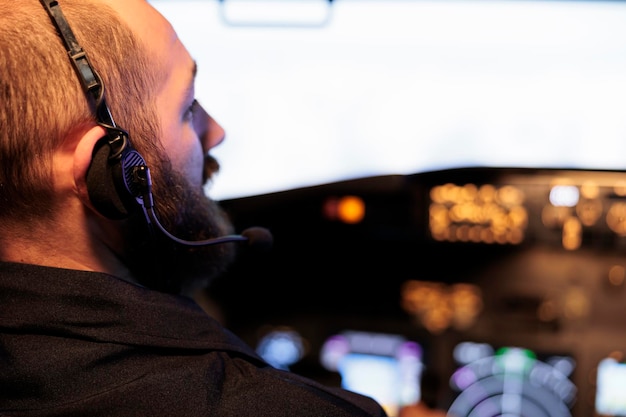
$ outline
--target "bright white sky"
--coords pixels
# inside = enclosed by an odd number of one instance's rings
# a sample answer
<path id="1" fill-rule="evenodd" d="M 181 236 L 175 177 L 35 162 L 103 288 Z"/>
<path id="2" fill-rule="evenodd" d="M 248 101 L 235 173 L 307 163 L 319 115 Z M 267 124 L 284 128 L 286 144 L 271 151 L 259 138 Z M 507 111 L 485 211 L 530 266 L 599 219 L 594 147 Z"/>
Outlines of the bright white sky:
<path id="1" fill-rule="evenodd" d="M 215 199 L 228 199 L 381 174 L 407 174 L 462 166 L 570 167 L 618 169 L 626 168 L 626 2 L 577 1 L 379 0 L 335 0 L 324 8 L 328 21 L 322 26 L 280 27 L 228 25 L 224 16 L 237 24 L 229 7 L 237 0 L 150 0 L 170 20 L 199 65 L 197 97 L 227 131 L 227 140 L 214 151 L 223 168 L 208 192 Z M 254 4 L 264 4 L 263 14 L 282 17 L 281 1 L 254 0 Z"/>

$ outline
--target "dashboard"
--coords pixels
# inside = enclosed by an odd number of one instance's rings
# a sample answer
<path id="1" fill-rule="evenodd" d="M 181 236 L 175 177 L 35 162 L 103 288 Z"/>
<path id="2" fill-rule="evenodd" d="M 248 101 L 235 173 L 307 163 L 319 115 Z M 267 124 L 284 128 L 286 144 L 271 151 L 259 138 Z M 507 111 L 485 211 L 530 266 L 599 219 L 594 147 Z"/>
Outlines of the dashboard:
<path id="1" fill-rule="evenodd" d="M 419 379 L 425 369 L 438 374 L 436 404 L 453 416 L 583 417 L 602 415 L 624 415 L 623 387 L 626 340 L 623 327 L 626 268 L 626 176 L 620 171 L 471 167 L 413 174 L 364 178 L 221 202 L 240 230 L 257 224 L 270 229 L 276 245 L 268 255 L 242 251 L 233 268 L 213 284 L 210 292 L 221 309 L 226 325 L 254 346 L 268 346 L 266 336 L 288 328 L 292 338 L 299 340 L 299 353 L 284 367 L 331 384 L 336 384 L 380 398 L 392 417 L 402 405 L 420 399 Z"/>

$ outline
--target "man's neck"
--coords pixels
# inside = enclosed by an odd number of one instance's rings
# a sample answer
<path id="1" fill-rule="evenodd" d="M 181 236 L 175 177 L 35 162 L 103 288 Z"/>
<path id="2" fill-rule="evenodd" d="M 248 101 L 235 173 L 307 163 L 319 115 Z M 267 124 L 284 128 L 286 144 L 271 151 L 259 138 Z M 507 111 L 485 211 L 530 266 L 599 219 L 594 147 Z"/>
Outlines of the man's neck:
<path id="1" fill-rule="evenodd" d="M 73 226 L 82 222 L 58 220 L 59 221 L 39 222 L 34 221 L 27 224 L 3 225 L 3 231 L 0 235 L 0 260 L 4 261 L 78 270 L 103 272 L 131 282 L 135 282 L 128 269 L 104 239 L 99 239 L 93 234 L 89 232 L 89 227 L 78 228 Z"/>

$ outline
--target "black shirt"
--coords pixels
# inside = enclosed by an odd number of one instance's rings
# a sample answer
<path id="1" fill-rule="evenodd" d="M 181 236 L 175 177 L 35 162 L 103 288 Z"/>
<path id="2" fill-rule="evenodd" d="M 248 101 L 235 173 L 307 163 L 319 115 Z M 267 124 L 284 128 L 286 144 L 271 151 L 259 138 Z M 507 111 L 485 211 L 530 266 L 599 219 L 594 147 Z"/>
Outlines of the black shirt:
<path id="1" fill-rule="evenodd" d="M 308 416 L 312 417 L 357 416 L 386 416 L 381 407 L 371 399 L 348 391 L 324 386 L 290 372 L 275 369 L 267 364 L 248 346 L 211 317 L 191 299 L 150 290 L 121 280 L 106 274 L 12 263 L 0 263 L 0 416 L 143 416 L 185 416 L 253 417 Z"/>

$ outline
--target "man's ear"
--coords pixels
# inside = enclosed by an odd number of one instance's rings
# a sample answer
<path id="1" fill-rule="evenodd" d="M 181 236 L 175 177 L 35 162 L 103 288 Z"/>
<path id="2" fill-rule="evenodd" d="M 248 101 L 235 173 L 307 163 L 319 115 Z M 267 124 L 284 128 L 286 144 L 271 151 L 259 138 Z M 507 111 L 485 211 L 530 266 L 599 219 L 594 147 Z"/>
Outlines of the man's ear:
<path id="1" fill-rule="evenodd" d="M 85 132 L 80 138 L 74 152 L 73 165 L 74 180 L 78 195 L 82 202 L 93 209 L 93 205 L 90 201 L 87 188 L 86 178 L 89 167 L 92 161 L 92 156 L 96 143 L 106 136 L 106 130 L 100 126 L 94 126 Z"/>

